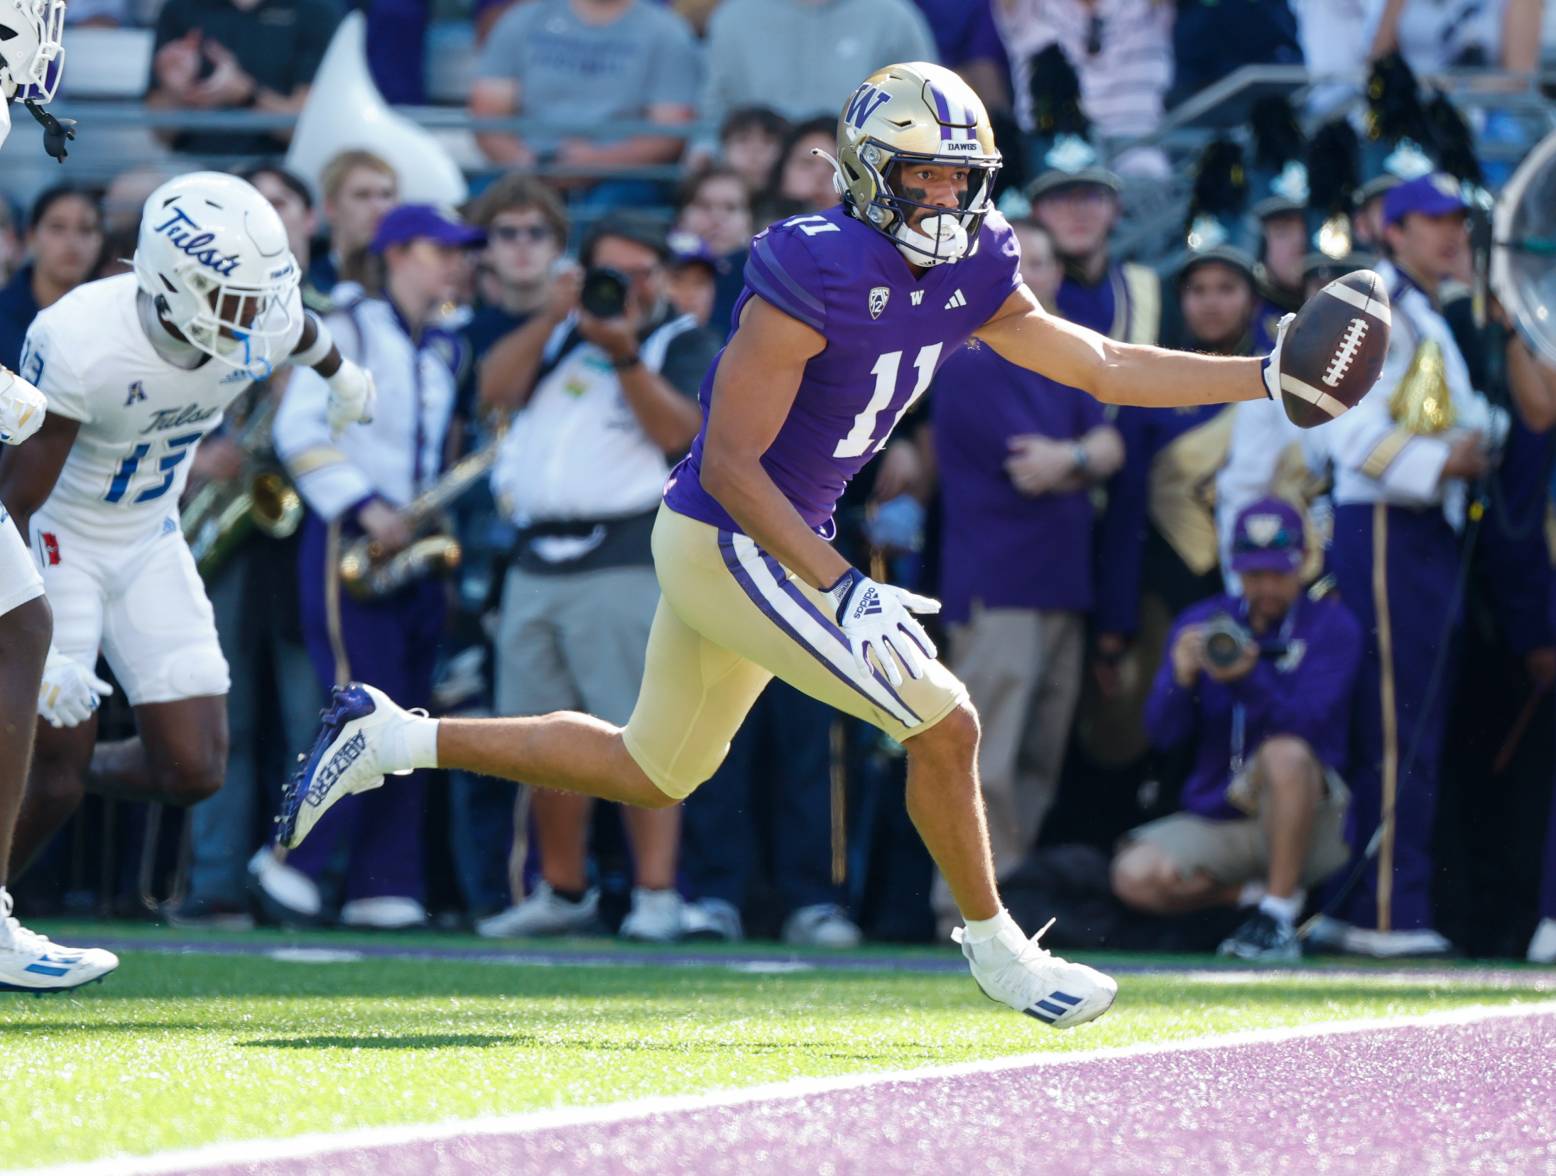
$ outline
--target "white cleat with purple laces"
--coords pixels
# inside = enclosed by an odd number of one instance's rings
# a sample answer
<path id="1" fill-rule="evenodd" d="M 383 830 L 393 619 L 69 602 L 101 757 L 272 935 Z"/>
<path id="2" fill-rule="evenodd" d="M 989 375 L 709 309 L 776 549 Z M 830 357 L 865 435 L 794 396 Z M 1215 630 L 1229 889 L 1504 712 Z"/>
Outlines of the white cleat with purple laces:
<path id="1" fill-rule="evenodd" d="M 386 731 L 415 717 L 417 713 L 403 709 L 378 689 L 360 682 L 334 688 L 328 707 L 321 713 L 322 727 L 309 753 L 300 757 L 301 767 L 285 788 L 277 823 L 277 843 L 288 850 L 299 845 L 328 809 L 345 796 L 373 790 L 383 785 L 385 774 L 410 775 L 411 768 L 385 768 L 378 757 Z"/>
<path id="2" fill-rule="evenodd" d="M 1097 970 L 1057 957 L 1037 944 L 1053 920 L 1029 940 L 1012 920 L 992 938 L 976 944 L 965 941 L 963 927 L 953 931 L 952 938 L 961 945 L 976 982 L 987 997 L 1059 1029 L 1066 1029 L 1098 1018 L 1112 1006 L 1117 994 L 1117 981 Z"/>

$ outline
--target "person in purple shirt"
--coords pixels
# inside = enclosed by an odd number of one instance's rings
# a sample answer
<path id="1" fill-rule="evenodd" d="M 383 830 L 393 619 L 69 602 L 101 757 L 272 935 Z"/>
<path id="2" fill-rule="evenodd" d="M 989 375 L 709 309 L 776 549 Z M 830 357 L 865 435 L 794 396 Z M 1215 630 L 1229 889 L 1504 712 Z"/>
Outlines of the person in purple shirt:
<path id="1" fill-rule="evenodd" d="M 841 205 L 774 224 L 753 242 L 734 333 L 701 388 L 703 425 L 690 454 L 674 472 L 655 526 L 652 549 L 661 591 L 637 706 L 624 729 L 572 711 L 527 719 L 437 720 L 408 713 L 371 685 L 341 687 L 283 800 L 279 840 L 295 846 L 340 797 L 380 786 L 384 775 L 423 765 L 459 768 L 644 806 L 667 807 L 686 797 L 714 772 L 750 708 L 773 676 L 882 730 L 906 748 L 908 810 L 967 923 L 958 936 L 976 982 L 987 996 L 1060 1029 L 1091 1020 L 1111 1007 L 1117 983 L 1097 971 L 1051 955 L 1025 935 L 999 900 L 976 771 L 979 725 L 965 688 L 940 662 L 915 613 L 935 612 L 940 604 L 865 576 L 829 543 L 834 505 L 848 481 L 887 441 L 898 419 L 927 388 L 940 364 L 974 337 L 1009 360 L 1109 402 L 1167 405 L 1244 400 L 1270 394 L 1279 361 L 1187 355 L 1115 342 L 1048 316 L 1019 279 L 1019 244 L 990 201 L 999 158 L 981 101 L 953 72 L 919 61 L 875 71 L 844 102 L 835 140 Z"/>
<path id="2" fill-rule="evenodd" d="M 944 524 L 940 576 L 944 620 L 949 624 L 951 669 L 965 684 L 982 720 L 979 767 L 996 878 L 1010 874 L 1031 848 L 1058 793 L 1060 771 L 1081 684 L 1086 618 L 1092 603 L 1092 486 L 1110 477 L 1123 460 L 1123 443 L 1094 399 L 1008 361 L 989 347 L 964 347 L 942 366 L 930 395 L 932 427 Z M 1016 226 L 1023 280 L 1045 306 L 1051 306 L 1062 274 L 1047 232 L 1031 223 Z M 956 910 L 944 878 L 937 878 L 931 897 L 938 920 L 948 930 Z"/>
<path id="3" fill-rule="evenodd" d="M 1183 810 L 1128 833 L 1111 869 L 1115 894 L 1130 907 L 1151 913 L 1170 914 L 1243 903 L 1262 886 L 1263 894 L 1249 920 L 1221 946 L 1222 954 L 1275 963 L 1301 958 L 1294 926 L 1309 888 L 1341 868 L 1349 857 L 1343 830 L 1348 793 L 1339 773 L 1345 766 L 1350 714 L 1362 653 L 1361 626 L 1334 595 L 1314 600 L 1303 592 L 1304 528 L 1300 512 L 1284 500 L 1268 497 L 1246 506 L 1234 522 L 1231 567 L 1242 579 L 1242 595 L 1218 595 L 1191 607 L 1177 618 L 1145 711 L 1152 744 L 1164 749 L 1191 747 L 1194 760 L 1179 801 Z"/>

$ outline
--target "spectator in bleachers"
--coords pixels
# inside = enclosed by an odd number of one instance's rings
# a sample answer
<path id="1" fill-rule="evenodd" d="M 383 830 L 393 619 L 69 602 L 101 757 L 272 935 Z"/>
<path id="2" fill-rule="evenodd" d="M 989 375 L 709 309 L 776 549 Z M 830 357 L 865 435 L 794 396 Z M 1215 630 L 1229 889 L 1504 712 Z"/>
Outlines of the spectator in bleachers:
<path id="1" fill-rule="evenodd" d="M 328 230 L 328 248 L 314 256 L 307 276 L 315 288 L 330 296 L 343 281 L 363 286 L 368 274 L 369 248 L 380 222 L 398 200 L 399 181 L 393 167 L 381 157 L 367 150 L 350 149 L 336 155 L 325 165 L 320 178 L 325 223 Z"/>
<path id="2" fill-rule="evenodd" d="M 1437 305 L 1441 287 L 1467 245 L 1466 208 L 1457 182 L 1439 173 L 1394 186 L 1384 198 L 1385 243 L 1389 258 L 1376 267 L 1390 293 L 1393 314 L 1389 351 L 1381 376 L 1361 404 L 1324 429 L 1323 443 L 1334 464 L 1335 523 L 1330 565 L 1345 603 L 1363 623 L 1366 640 L 1357 696 L 1355 748 L 1350 778 L 1356 805 L 1350 835 L 1359 852 L 1382 825 L 1380 850 L 1341 910 L 1351 926 L 1335 925 L 1326 945 L 1382 956 L 1441 953 L 1450 950 L 1433 917 L 1431 844 L 1447 694 L 1444 684 L 1453 679 L 1452 647 L 1459 624 L 1455 589 L 1469 485 L 1489 469 L 1488 451 L 1505 429 L 1505 418 L 1472 387 L 1464 357 Z M 1432 670 L 1440 655 L 1449 659 L 1436 676 Z"/>
<path id="3" fill-rule="evenodd" d="M 957 72 L 979 96 L 990 111 L 1008 111 L 1010 104 L 1009 64 L 994 16 L 994 6 L 999 0 L 914 0 L 926 19 L 935 41 L 939 62 Z"/>
<path id="4" fill-rule="evenodd" d="M 1429 74 L 1455 68 L 1479 68 L 1531 74 L 1539 63 L 1543 0 L 1480 0 L 1450 5 L 1421 0 L 1388 0 L 1369 9 L 1367 58 L 1374 61 L 1398 50 L 1417 74 Z"/>
<path id="5" fill-rule="evenodd" d="M 368 537 L 387 555 L 403 550 L 416 534 L 403 508 L 438 479 L 459 387 L 469 368 L 465 343 L 436 325 L 465 265 L 463 252 L 484 242 L 484 234 L 430 205 L 407 204 L 392 210 L 380 223 L 371 248 L 386 270 L 382 298 L 361 297 L 326 318 L 339 349 L 371 370 L 377 386 L 377 406 L 372 420 L 333 438 L 327 419 L 325 383 L 311 371 L 294 371 L 276 419 L 275 444 L 307 506 L 298 575 L 304 632 L 317 679 L 324 688 L 358 679 L 385 682 L 415 705 L 429 705 L 445 610 L 446 588 L 441 581 L 425 575 L 386 595 L 359 599 L 343 587 L 338 564 L 347 545 Z M 281 857 L 266 846 L 251 860 L 250 869 L 271 911 L 293 919 L 317 919 L 324 911 L 324 887 L 339 857 L 346 860 L 340 919 L 344 925 L 382 929 L 418 926 L 426 919 L 423 865 L 424 784 L 416 778 L 396 788 L 353 798 L 333 810 L 304 846 Z"/>
<path id="6" fill-rule="evenodd" d="M 1034 63 L 1048 47 L 1057 45 L 1079 78 L 1082 110 L 1103 138 L 1126 138 L 1151 134 L 1162 119 L 1164 96 L 1172 79 L 1173 62 L 1171 32 L 1175 6 L 1162 0 L 1004 0 L 995 9 L 1014 72 L 1017 116 L 1025 130 L 1034 131 L 1032 94 L 1045 83 L 1034 75 Z M 1134 158 L 1120 157 L 1120 170 L 1165 175 L 1165 161 L 1158 156 L 1133 153 Z"/>
<path id="7" fill-rule="evenodd" d="M 483 403 L 491 410 L 515 413 L 493 470 L 492 486 L 501 510 L 520 530 L 504 588 L 499 632 L 496 710 L 503 715 L 543 714 L 561 708 L 581 709 L 613 723 L 624 723 L 632 712 L 659 593 L 653 572 L 650 533 L 672 457 L 688 448 L 700 425 L 697 393 L 720 339 L 668 305 L 665 269 L 671 255 L 662 224 L 642 213 L 611 213 L 590 233 L 581 255 L 584 269 L 559 276 L 542 311 L 488 352 L 479 378 Z M 483 936 L 562 935 L 591 928 L 597 920 L 598 889 L 591 885 L 587 846 L 593 798 L 535 787 L 530 792 L 542 882 L 511 908 L 477 924 Z M 675 886 L 681 811 L 622 807 L 635 868 L 632 906 L 620 931 L 624 937 L 668 942 L 680 935 L 682 902 Z"/>
<path id="8" fill-rule="evenodd" d="M 742 178 L 751 198 L 758 198 L 763 194 L 789 132 L 789 121 L 766 106 L 750 106 L 731 111 L 720 127 L 719 142 L 719 158 Z"/>
<path id="9" fill-rule="evenodd" d="M 66 7 L 66 28 L 114 28 L 131 23 L 130 5 L 128 0 L 73 0 Z"/>
<path id="10" fill-rule="evenodd" d="M 276 756 L 278 742 L 288 749 L 306 747 L 323 700 L 303 643 L 297 596 L 298 535 L 273 537 L 254 529 L 220 564 L 202 567 L 223 653 L 231 668 L 232 686 L 227 695 L 228 755 L 222 789 L 189 810 L 187 884 L 180 900 L 163 908 L 173 925 L 239 928 L 252 924 L 247 907 L 245 865 L 258 844 L 255 816 L 276 799 L 263 781 L 278 781 L 290 767 L 286 752 Z M 197 494 L 205 483 L 251 479 L 259 467 L 276 465 L 270 427 L 262 419 L 278 406 L 293 370 L 284 366 L 269 380 L 254 385 L 227 411 L 222 428 L 203 439 L 192 459 L 190 494 Z M 315 219 L 311 192 L 299 177 L 271 163 L 241 173 L 277 209 L 299 268 L 306 272 Z M 322 314 L 329 305 L 310 285 L 303 286 L 304 305 Z M 280 736 L 264 722 L 269 715 L 280 720 Z"/>
<path id="11" fill-rule="evenodd" d="M 1257 64 L 1303 65 L 1303 58 L 1296 18 L 1287 0 L 1178 0 L 1173 29 L 1173 80 L 1166 104 L 1170 108 L 1242 67 Z"/>
<path id="12" fill-rule="evenodd" d="M 713 259 L 716 291 L 710 322 L 720 333 L 728 331 L 734 306 L 744 286 L 743 270 L 754 228 L 751 192 L 733 166 L 715 166 L 695 175 L 683 186 L 677 220 L 678 229 L 694 235 L 704 243 Z"/>
<path id="13" fill-rule="evenodd" d="M 542 309 L 551 288 L 553 272 L 563 255 L 568 231 L 567 215 L 554 192 L 532 176 L 514 173 L 503 177 L 482 192 L 469 206 L 468 219 L 488 234 L 484 264 L 489 280 L 483 288 L 486 296 L 477 303 L 466 332 L 477 364 L 500 338 L 520 328 Z"/>
<path id="14" fill-rule="evenodd" d="M 978 767 L 997 877 L 1015 870 L 1034 844 L 1058 790 L 1062 761 L 1082 681 L 1086 617 L 1092 605 L 1092 509 L 1089 490 L 1115 473 L 1123 459 L 1123 443 L 1093 399 L 1007 362 L 988 346 L 962 348 L 942 364 L 930 396 L 943 516 L 940 593 L 950 636 L 949 666 L 966 685 L 983 724 Z M 1022 278 L 1046 306 L 1054 306 L 1062 273 L 1047 232 L 1032 223 L 1017 223 Z M 938 875 L 932 897 L 941 931 L 947 934 L 959 917 L 948 887 Z"/>
<path id="15" fill-rule="evenodd" d="M 623 134 L 612 129 L 621 122 L 645 122 L 670 129 L 693 121 L 702 74 L 701 53 L 683 19 L 646 0 L 534 0 L 508 10 L 496 23 L 481 53 L 470 98 L 470 114 L 483 117 L 523 116 L 534 120 L 567 122 L 566 128 L 538 129 L 524 137 L 498 132 L 479 132 L 476 139 L 489 159 L 502 166 L 583 168 L 604 175 L 619 169 L 672 163 L 681 157 L 685 139 L 676 133 Z M 556 178 L 557 185 L 600 205 L 635 203 L 655 197 L 654 187 L 632 179 Z"/>
<path id="16" fill-rule="evenodd" d="M 1242 593 L 1220 595 L 1196 604 L 1177 617 L 1146 708 L 1151 741 L 1162 749 L 1186 748 L 1193 762 L 1181 792 L 1181 811 L 1135 829 L 1122 841 L 1112 866 L 1113 890 L 1128 907 L 1168 916 L 1206 908 L 1258 905 L 1246 923 L 1221 945 L 1222 954 L 1265 962 L 1296 962 L 1301 954 L 1294 927 L 1309 888 L 1343 867 L 1349 855 L 1342 832 L 1348 799 L 1343 772 L 1362 642 L 1360 625 L 1334 595 L 1314 600 L 1303 592 L 1304 526 L 1298 511 L 1274 497 L 1250 504 L 1236 519 L 1232 569 L 1242 578 Z"/>
<path id="17" fill-rule="evenodd" d="M 719 263 L 707 246 L 694 236 L 677 232 L 671 236 L 673 255 L 667 269 L 667 298 L 678 313 L 692 317 L 702 327 L 709 327 L 713 320 L 718 290 Z"/>
<path id="18" fill-rule="evenodd" d="M 937 60 L 933 37 L 921 13 L 907 0 L 723 0 L 710 21 L 707 42 L 707 78 L 701 101 L 701 116 L 717 124 L 739 107 L 768 106 L 790 120 L 808 118 L 818 111 L 837 112 L 864 75 L 893 63 Z"/>
<path id="19" fill-rule="evenodd" d="M 203 110 L 250 109 L 260 113 L 295 114 L 302 110 L 315 74 L 341 14 L 331 0 L 166 0 L 158 15 L 146 102 L 152 108 L 193 108 Z M 289 135 L 276 132 L 184 131 L 160 134 L 178 152 L 219 156 L 265 154 L 285 145 Z"/>
<path id="20" fill-rule="evenodd" d="M 841 198 L 834 184 L 835 170 L 828 157 L 816 154 L 817 150 L 826 151 L 829 156 L 835 147 L 837 120 L 835 116 L 820 115 L 792 126 L 766 190 L 771 200 L 759 206 L 759 219 L 765 222 L 797 214 L 820 212 L 837 204 Z"/>
<path id="21" fill-rule="evenodd" d="M 427 102 L 426 69 L 427 42 L 432 13 L 430 0 L 356 0 L 354 6 L 362 8 L 366 17 L 365 49 L 369 68 L 374 84 L 385 101 L 392 105 L 421 105 Z"/>
<path id="22" fill-rule="evenodd" d="M 49 188 L 35 199 L 29 214 L 26 244 L 29 259 L 0 291 L 0 364 L 16 371 L 26 332 L 36 314 L 93 276 L 104 241 L 97 193 L 67 184 Z"/>

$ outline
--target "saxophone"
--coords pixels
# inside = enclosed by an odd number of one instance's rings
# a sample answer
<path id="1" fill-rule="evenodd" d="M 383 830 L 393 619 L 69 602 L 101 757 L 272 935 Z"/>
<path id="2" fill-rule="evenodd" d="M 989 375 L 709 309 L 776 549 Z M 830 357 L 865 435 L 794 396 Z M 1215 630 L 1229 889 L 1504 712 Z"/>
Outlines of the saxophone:
<path id="1" fill-rule="evenodd" d="M 417 497 L 402 512 L 415 538 L 400 551 L 386 557 L 377 542 L 367 535 L 354 540 L 341 556 L 337 567 L 342 584 L 355 598 L 367 600 L 378 599 L 398 591 L 413 580 L 429 574 L 451 572 L 459 567 L 463 553 L 458 541 L 448 530 L 443 512 L 469 490 L 491 469 L 501 437 L 500 433 L 487 444 L 458 461 L 437 483 Z"/>
<path id="2" fill-rule="evenodd" d="M 279 400 L 273 395 L 265 395 L 246 421 L 236 441 L 245 456 L 245 468 L 238 478 L 226 482 L 209 481 L 192 495 L 180 514 L 182 530 L 201 576 L 208 579 L 220 569 L 254 530 L 272 539 L 288 539 L 300 526 L 304 513 L 301 498 L 275 457 L 271 444 L 271 428 Z"/>

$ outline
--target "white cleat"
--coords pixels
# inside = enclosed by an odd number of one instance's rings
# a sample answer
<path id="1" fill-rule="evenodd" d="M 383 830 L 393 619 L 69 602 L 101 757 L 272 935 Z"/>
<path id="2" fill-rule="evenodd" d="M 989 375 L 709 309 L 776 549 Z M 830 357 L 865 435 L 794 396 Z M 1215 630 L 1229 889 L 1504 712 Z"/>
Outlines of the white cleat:
<path id="1" fill-rule="evenodd" d="M 75 949 L 53 943 L 47 937 L 28 930 L 12 917 L 12 898 L 8 893 L 0 892 L 0 991 L 32 992 L 39 995 L 70 990 L 100 980 L 117 968 L 119 961 L 115 955 L 103 949 Z"/>
<path id="2" fill-rule="evenodd" d="M 524 938 L 588 934 L 599 930 L 598 917 L 598 890 L 590 889 L 576 902 L 560 896 L 546 881 L 540 880 L 532 892 L 521 901 L 503 911 L 478 921 L 476 928 L 478 935 L 490 938 Z"/>
<path id="3" fill-rule="evenodd" d="M 631 941 L 654 943 L 667 943 L 679 941 L 684 928 L 684 901 L 675 889 L 655 890 L 634 886 L 629 912 L 619 928 L 619 937 Z"/>
<path id="4" fill-rule="evenodd" d="M 298 846 L 328 809 L 345 796 L 374 790 L 383 784 L 386 771 L 379 763 L 378 752 L 386 730 L 411 719 L 416 713 L 401 708 L 380 690 L 360 682 L 333 689 L 329 706 L 321 713 L 322 727 L 309 753 L 300 757 L 301 767 L 285 787 L 277 823 L 277 844 L 289 849 Z M 411 768 L 389 770 L 389 774 L 409 775 Z"/>
<path id="5" fill-rule="evenodd" d="M 1545 918 L 1538 924 L 1528 947 L 1527 956 L 1528 962 L 1540 964 L 1556 964 L 1556 918 Z"/>
<path id="6" fill-rule="evenodd" d="M 1037 944 L 1052 921 L 1028 940 L 1012 920 L 995 937 L 977 944 L 966 943 L 963 927 L 953 931 L 952 938 L 961 945 L 976 982 L 986 996 L 1061 1030 L 1098 1018 L 1112 1006 L 1117 993 L 1117 981 L 1099 971 L 1055 956 Z"/>

